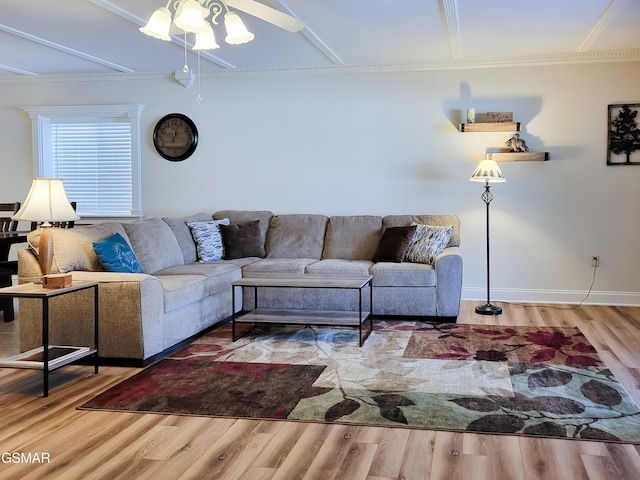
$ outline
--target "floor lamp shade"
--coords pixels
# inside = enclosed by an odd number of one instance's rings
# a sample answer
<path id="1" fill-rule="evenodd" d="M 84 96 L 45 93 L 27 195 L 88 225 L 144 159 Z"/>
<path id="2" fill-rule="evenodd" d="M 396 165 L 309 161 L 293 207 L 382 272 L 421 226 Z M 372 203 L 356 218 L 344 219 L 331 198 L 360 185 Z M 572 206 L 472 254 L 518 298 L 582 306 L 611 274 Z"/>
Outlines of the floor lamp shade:
<path id="1" fill-rule="evenodd" d="M 487 299 L 486 303 L 475 308 L 476 313 L 484 315 L 497 315 L 502 313 L 502 308 L 491 304 L 490 297 L 490 240 L 489 229 L 490 225 L 489 218 L 489 206 L 493 196 L 490 190 L 492 183 L 502 183 L 507 182 L 497 163 L 493 160 L 483 160 L 474 171 L 469 181 L 485 182 L 485 190 L 481 196 L 486 205 L 486 270 L 487 292 Z"/>
<path id="2" fill-rule="evenodd" d="M 43 275 L 48 275 L 51 271 L 53 256 L 53 241 L 51 233 L 51 222 L 59 222 L 76 220 L 80 218 L 75 212 L 68 199 L 62 179 L 56 178 L 34 178 L 29 192 L 19 211 L 11 219 L 19 221 L 43 222 L 38 255 L 40 265 Z"/>

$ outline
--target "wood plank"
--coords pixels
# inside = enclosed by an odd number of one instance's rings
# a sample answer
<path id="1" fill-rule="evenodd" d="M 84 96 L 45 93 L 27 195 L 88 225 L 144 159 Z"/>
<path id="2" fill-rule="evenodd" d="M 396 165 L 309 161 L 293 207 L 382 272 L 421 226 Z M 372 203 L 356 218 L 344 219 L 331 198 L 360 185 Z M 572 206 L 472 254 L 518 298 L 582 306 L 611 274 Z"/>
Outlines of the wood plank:
<path id="1" fill-rule="evenodd" d="M 362 289 L 373 277 L 369 275 L 351 276 L 339 276 L 317 275 L 308 274 L 306 275 L 294 275 L 280 276 L 258 277 L 249 277 L 240 279 L 232 282 L 232 286 L 257 287 L 307 288 L 326 288 L 349 289 Z"/>
<path id="2" fill-rule="evenodd" d="M 360 322 L 359 312 L 343 311 L 307 310 L 289 310 L 267 309 L 256 309 L 240 317 L 236 318 L 235 322 L 239 324 L 244 323 L 270 323 L 296 325 L 318 325 L 349 326 L 358 326 Z M 362 312 L 362 319 L 365 320 L 370 312 Z"/>
<path id="3" fill-rule="evenodd" d="M 133 478 L 137 480 L 165 478 L 249 478 L 259 480 L 315 480 L 313 472 L 329 472 L 329 478 L 365 478 L 369 480 L 487 478 L 494 480 L 533 479 L 598 479 L 637 480 L 640 469 L 639 446 L 592 441 L 562 440 L 504 435 L 442 432 L 413 429 L 315 424 L 299 422 L 248 420 L 77 410 L 77 406 L 113 385 L 135 374 L 141 369 L 118 367 L 101 367 L 99 375 L 93 375 L 92 367 L 72 365 L 53 373 L 50 397 L 41 398 L 41 374 L 29 370 L 0 369 L 0 441 L 4 451 L 48 452 L 52 458 L 49 464 L 0 464 L 0 477 L 39 480 L 45 478 L 83 479 L 95 477 L 94 472 L 102 473 L 102 478 Z M 603 360 L 635 400 L 640 403 L 640 370 L 631 366 L 637 364 L 640 353 L 637 340 L 640 336 L 640 308 L 584 305 L 577 309 L 564 305 L 534 305 L 498 302 L 505 312 L 497 317 L 475 315 L 474 308 L 479 302 L 463 301 L 458 323 L 493 325 L 578 327 L 596 347 Z M 2 325 L 15 343 L 2 346 L 7 356 L 18 353 L 17 327 Z"/>
<path id="4" fill-rule="evenodd" d="M 460 123 L 459 128 L 460 132 L 513 132 L 520 131 L 521 127 L 521 122 L 479 122 L 477 123 Z"/>

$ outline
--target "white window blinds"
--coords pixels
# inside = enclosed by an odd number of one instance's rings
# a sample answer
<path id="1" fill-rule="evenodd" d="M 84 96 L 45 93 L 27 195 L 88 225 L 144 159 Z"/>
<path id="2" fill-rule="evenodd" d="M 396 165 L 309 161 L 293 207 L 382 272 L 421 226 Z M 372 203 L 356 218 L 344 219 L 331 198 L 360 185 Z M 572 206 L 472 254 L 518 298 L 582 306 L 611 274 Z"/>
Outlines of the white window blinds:
<path id="1" fill-rule="evenodd" d="M 133 210 L 131 127 L 128 121 L 118 121 L 58 123 L 54 120 L 51 125 L 52 171 L 54 177 L 62 178 L 70 201 L 77 201 L 77 211 L 80 216 L 130 216 Z"/>
<path id="2" fill-rule="evenodd" d="M 82 219 L 142 217 L 140 118 L 144 106 L 137 104 L 117 105 L 45 106 L 22 107 L 31 117 L 33 133 L 34 172 L 36 176 L 62 178 L 69 200 L 77 202 L 77 212 Z"/>

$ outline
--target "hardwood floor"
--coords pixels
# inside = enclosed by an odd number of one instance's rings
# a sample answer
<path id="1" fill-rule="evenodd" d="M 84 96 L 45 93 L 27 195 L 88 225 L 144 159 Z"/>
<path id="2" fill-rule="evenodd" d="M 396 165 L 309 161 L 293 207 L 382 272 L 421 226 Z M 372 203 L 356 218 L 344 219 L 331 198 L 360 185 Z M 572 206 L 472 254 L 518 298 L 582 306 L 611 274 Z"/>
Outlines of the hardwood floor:
<path id="1" fill-rule="evenodd" d="M 52 373 L 49 398 L 41 397 L 42 382 L 40 372 L 0 368 L 0 479 L 143 479 L 272 480 L 315 479 L 376 480 L 402 479 L 529 480 L 599 479 L 632 480 L 640 479 L 640 446 L 593 442 L 407 429 L 297 423 L 293 422 L 220 419 L 164 415 L 80 411 L 75 408 L 102 391 L 139 371 L 131 368 L 102 367 L 98 376 L 89 366 L 70 366 Z M 500 317 L 485 317 L 474 314 L 475 302 L 463 302 L 459 323 L 579 327 L 594 345 L 605 362 L 636 402 L 640 405 L 640 307 L 583 306 L 577 309 L 561 305 L 524 306 L 497 302 L 505 311 Z M 17 321 L 0 324 L 0 358 L 17 352 Z M 41 462 L 15 463 L 9 453 L 30 454 Z"/>

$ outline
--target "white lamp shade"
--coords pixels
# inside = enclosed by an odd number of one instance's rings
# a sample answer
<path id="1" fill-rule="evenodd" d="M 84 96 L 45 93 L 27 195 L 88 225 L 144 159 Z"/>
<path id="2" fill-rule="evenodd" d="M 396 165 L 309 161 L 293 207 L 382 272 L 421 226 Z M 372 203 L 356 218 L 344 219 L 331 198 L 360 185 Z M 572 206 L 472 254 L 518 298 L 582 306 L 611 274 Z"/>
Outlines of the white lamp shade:
<path id="1" fill-rule="evenodd" d="M 46 222 L 56 222 L 77 220 L 80 218 L 76 213 L 68 200 L 62 179 L 58 178 L 34 178 L 32 184 L 31 188 L 21 208 L 11 219 L 19 221 Z"/>
<path id="2" fill-rule="evenodd" d="M 205 27 L 206 23 L 205 18 L 209 15 L 209 10 L 203 7 L 195 0 L 188 0 L 183 2 L 176 13 L 176 16 L 173 23 L 179 28 L 187 32 L 193 33 L 197 32 Z"/>
<path id="3" fill-rule="evenodd" d="M 160 7 L 152 15 L 147 24 L 139 29 L 142 33 L 161 40 L 170 41 L 169 31 L 171 23 L 171 14 L 167 7 Z"/>
<path id="4" fill-rule="evenodd" d="M 230 44 L 244 44 L 254 39 L 254 34 L 249 32 L 239 16 L 236 13 L 228 11 L 225 15 L 224 21 L 227 34 L 225 41 Z"/>
<path id="5" fill-rule="evenodd" d="M 212 27 L 208 24 L 206 24 L 205 28 L 196 32 L 196 42 L 192 50 L 207 50 L 220 48 L 216 41 L 214 33 Z"/>
<path id="6" fill-rule="evenodd" d="M 506 182 L 506 178 L 504 176 L 495 160 L 482 160 L 471 176 L 470 181 L 492 183 L 502 183 Z"/>

